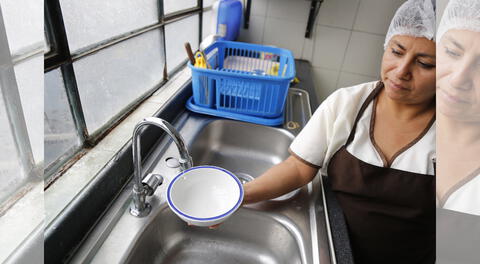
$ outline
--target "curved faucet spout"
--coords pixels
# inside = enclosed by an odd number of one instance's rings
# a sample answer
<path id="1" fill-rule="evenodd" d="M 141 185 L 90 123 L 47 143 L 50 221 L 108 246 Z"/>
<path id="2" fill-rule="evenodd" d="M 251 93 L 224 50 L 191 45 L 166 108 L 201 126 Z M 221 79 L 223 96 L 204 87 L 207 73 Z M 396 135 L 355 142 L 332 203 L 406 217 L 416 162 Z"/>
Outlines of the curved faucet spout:
<path id="1" fill-rule="evenodd" d="M 163 129 L 174 141 L 179 151 L 180 157 L 179 161 L 182 170 L 185 170 L 193 166 L 193 162 L 182 137 L 172 125 L 163 119 L 155 117 L 147 117 L 138 123 L 134 128 L 132 141 L 134 173 L 133 202 L 130 212 L 135 216 L 141 217 L 149 214 L 150 206 L 146 201 L 146 197 L 149 192 L 142 181 L 141 154 L 140 133 L 142 129 L 148 125 L 153 125 Z"/>

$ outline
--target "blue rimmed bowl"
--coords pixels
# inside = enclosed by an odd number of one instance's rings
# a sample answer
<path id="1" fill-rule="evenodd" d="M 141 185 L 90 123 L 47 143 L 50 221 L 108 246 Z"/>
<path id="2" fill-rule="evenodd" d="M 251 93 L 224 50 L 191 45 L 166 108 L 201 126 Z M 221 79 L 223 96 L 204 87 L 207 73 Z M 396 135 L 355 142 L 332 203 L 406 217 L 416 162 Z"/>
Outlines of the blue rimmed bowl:
<path id="1" fill-rule="evenodd" d="M 224 221 L 240 207 L 243 200 L 244 193 L 242 184 L 234 174 L 222 168 L 213 166 L 197 166 L 184 171 L 175 177 L 170 183 L 167 190 L 167 202 L 172 211 L 188 224 L 199 226 L 209 226 L 218 224 Z"/>

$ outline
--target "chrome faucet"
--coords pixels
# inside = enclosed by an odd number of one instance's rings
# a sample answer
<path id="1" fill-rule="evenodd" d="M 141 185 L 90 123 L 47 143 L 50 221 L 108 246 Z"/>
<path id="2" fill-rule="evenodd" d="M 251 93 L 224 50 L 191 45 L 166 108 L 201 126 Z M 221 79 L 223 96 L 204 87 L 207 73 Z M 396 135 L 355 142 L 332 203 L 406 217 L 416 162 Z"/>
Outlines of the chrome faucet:
<path id="1" fill-rule="evenodd" d="M 172 137 L 179 151 L 180 155 L 179 163 L 182 171 L 192 167 L 193 165 L 192 159 L 189 154 L 183 139 L 173 126 L 166 121 L 162 119 L 154 117 L 147 117 L 137 124 L 134 129 L 132 141 L 134 170 L 134 185 L 132 193 L 133 197 L 133 202 L 130 208 L 130 213 L 134 216 L 139 217 L 143 217 L 149 214 L 151 210 L 151 205 L 146 202 L 146 196 L 151 196 L 159 185 L 163 183 L 163 176 L 156 174 L 148 174 L 142 182 L 141 156 L 141 147 L 139 137 L 140 132 L 146 125 L 153 125 L 163 129 L 170 137 Z"/>

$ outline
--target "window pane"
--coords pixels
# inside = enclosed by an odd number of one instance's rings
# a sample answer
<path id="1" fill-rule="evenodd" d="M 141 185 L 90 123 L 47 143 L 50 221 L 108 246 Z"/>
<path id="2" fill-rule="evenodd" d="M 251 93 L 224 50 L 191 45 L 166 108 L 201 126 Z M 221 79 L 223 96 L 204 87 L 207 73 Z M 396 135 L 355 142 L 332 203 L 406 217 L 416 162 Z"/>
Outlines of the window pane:
<path id="1" fill-rule="evenodd" d="M 164 60 L 163 53 L 162 35 L 160 30 L 153 30 L 100 51 L 73 63 L 79 92 L 86 122 L 89 133 L 93 133 L 143 94 L 158 85 L 163 79 Z"/>
<path id="2" fill-rule="evenodd" d="M 199 15 L 194 15 L 172 23 L 165 26 L 166 42 L 167 64 L 168 70 L 170 71 L 174 69 L 187 59 L 187 55 L 184 46 L 184 42 L 190 42 L 193 52 L 195 52 L 198 48 L 198 42 L 199 34 L 198 30 L 199 26 Z"/>
<path id="3" fill-rule="evenodd" d="M 60 0 L 70 50 L 73 54 L 80 49 L 106 40 L 111 38 L 158 22 L 159 18 L 158 0 L 125 0 L 121 1 L 113 0 L 86 0 L 80 1 L 64 0 Z"/>
<path id="4" fill-rule="evenodd" d="M 212 6 L 215 1 L 216 0 L 204 0 L 203 3 L 203 7 L 207 7 Z"/>
<path id="5" fill-rule="evenodd" d="M 45 165 L 47 166 L 71 149 L 75 149 L 79 147 L 81 143 L 78 137 L 72 115 L 70 110 L 63 79 L 61 72 L 58 68 L 49 72 L 45 73 L 44 80 L 45 78 L 44 87 L 45 91 L 44 118 Z"/>
<path id="6" fill-rule="evenodd" d="M 4 202 L 7 198 L 21 187 L 25 181 L 26 177 L 22 169 L 22 167 L 18 152 L 15 145 L 10 124 L 9 119 L 6 113 L 6 109 L 3 95 L 1 89 L 0 91 L 0 147 L 1 145 L 0 158 L 0 204 Z M 0 88 L 3 89 L 3 84 L 0 84 Z"/>
<path id="7" fill-rule="evenodd" d="M 37 47 L 44 44 L 43 29 L 44 18 L 43 17 L 43 1 L 33 0 L 0 0 L 1 7 L 8 39 L 9 47 L 12 54 L 16 54 L 31 50 L 33 47 Z"/>
<path id="8" fill-rule="evenodd" d="M 214 34 L 214 28 L 215 28 L 213 24 L 213 11 L 211 10 L 208 11 L 203 13 L 202 32 L 202 38 L 204 39 L 209 36 L 209 35 Z"/>
<path id="9" fill-rule="evenodd" d="M 167 14 L 194 7 L 198 6 L 197 5 L 197 0 L 181 0 L 183 1 L 175 0 L 164 0 L 164 13 Z"/>
<path id="10" fill-rule="evenodd" d="M 29 137 L 30 143 L 33 153 L 34 159 L 36 164 L 41 164 L 43 161 L 44 150 L 43 149 L 43 123 L 42 112 L 44 102 L 43 83 L 44 85 L 43 72 L 43 54 L 41 54 L 17 64 L 14 68 L 25 120 Z"/>

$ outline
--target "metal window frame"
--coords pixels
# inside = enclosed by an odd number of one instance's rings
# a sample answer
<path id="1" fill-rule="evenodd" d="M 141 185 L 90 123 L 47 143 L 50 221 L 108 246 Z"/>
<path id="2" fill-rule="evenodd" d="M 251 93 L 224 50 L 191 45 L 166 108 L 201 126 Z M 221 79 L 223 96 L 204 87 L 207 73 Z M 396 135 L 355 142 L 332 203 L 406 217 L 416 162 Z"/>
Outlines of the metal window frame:
<path id="1" fill-rule="evenodd" d="M 159 22 L 151 25 L 146 26 L 130 32 L 115 36 L 96 44 L 88 46 L 72 54 L 69 49 L 61 8 L 59 0 L 45 0 L 44 4 L 45 12 L 45 28 L 50 41 L 50 50 L 45 56 L 45 61 L 44 74 L 55 69 L 61 69 L 71 113 L 74 121 L 78 136 L 81 142 L 79 148 L 71 149 L 55 161 L 50 164 L 46 164 L 44 172 L 46 181 L 51 182 L 61 175 L 64 170 L 72 165 L 67 162 L 77 156 L 82 155 L 81 150 L 94 146 L 105 136 L 119 123 L 142 103 L 146 99 L 163 86 L 167 82 L 169 77 L 179 71 L 186 64 L 187 59 L 177 67 L 170 71 L 166 62 L 166 46 L 165 25 L 169 24 L 194 15 L 199 13 L 199 45 L 202 39 L 203 0 L 197 0 L 197 6 L 178 11 L 167 15 L 164 14 L 164 7 L 163 0 L 158 0 L 158 10 Z M 73 64 L 76 61 L 124 41 L 153 30 L 160 30 L 162 34 L 164 66 L 163 80 L 157 85 L 126 106 L 122 111 L 115 115 L 105 124 L 92 133 L 88 131 L 78 90 Z"/>

